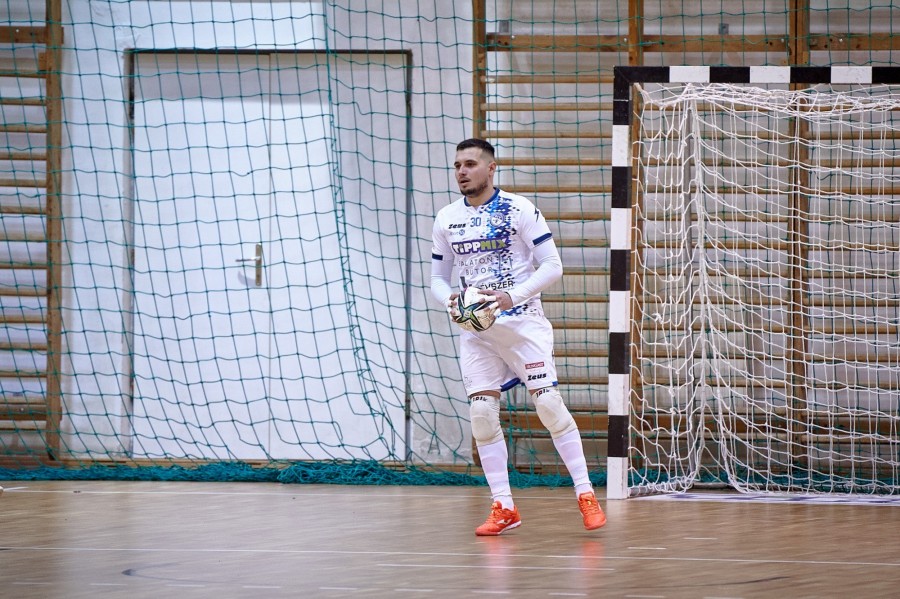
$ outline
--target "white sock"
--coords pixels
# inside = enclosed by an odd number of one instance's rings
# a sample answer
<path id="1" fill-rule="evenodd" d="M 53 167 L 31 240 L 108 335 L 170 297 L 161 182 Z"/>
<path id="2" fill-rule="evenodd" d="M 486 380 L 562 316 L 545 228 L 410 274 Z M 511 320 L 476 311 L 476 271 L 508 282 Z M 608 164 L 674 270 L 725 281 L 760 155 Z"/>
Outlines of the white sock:
<path id="1" fill-rule="evenodd" d="M 580 432 L 576 429 L 554 439 L 553 443 L 566 466 L 575 485 L 576 496 L 593 491 L 589 477 Z"/>
<path id="2" fill-rule="evenodd" d="M 478 446 L 478 454 L 480 458 L 482 468 L 491 491 L 493 501 L 499 501 L 504 509 L 513 509 L 514 505 L 511 493 L 508 470 L 508 452 L 504 439 L 493 443 Z"/>

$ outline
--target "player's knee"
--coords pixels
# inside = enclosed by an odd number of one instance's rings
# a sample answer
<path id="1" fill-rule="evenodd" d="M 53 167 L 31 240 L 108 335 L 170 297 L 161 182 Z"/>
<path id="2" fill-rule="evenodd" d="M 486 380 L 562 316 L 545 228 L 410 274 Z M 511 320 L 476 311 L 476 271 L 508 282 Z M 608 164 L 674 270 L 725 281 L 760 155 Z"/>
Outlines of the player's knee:
<path id="1" fill-rule="evenodd" d="M 577 426 L 571 414 L 564 404 L 560 392 L 554 387 L 548 387 L 539 390 L 533 394 L 533 399 L 538 416 L 544 426 L 548 429 L 553 439 L 573 431 L 577 430 Z"/>
<path id="2" fill-rule="evenodd" d="M 485 445 L 504 440 L 499 417 L 499 399 L 489 395 L 472 395 L 470 399 L 470 413 L 472 433 L 477 445 Z"/>

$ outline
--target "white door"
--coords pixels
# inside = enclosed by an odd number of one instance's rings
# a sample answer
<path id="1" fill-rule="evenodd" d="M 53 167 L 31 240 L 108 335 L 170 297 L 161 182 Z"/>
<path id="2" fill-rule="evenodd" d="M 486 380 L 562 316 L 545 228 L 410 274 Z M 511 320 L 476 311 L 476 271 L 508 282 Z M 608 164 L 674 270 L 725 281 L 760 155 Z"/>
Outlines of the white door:
<path id="1" fill-rule="evenodd" d="M 361 339 L 349 313 L 348 264 L 341 257 L 342 232 L 333 177 L 340 159 L 334 155 L 335 129 L 328 89 L 334 72 L 316 55 L 190 56 L 186 55 L 138 55 L 134 123 L 135 230 L 134 251 L 134 455 L 139 456 L 257 459 L 389 458 L 402 455 L 404 411 L 401 402 L 378 403 L 374 386 L 403 387 L 372 378 L 359 356 Z M 374 70 L 392 73 L 392 85 L 367 90 L 367 100 L 381 111 L 403 99 L 404 69 L 385 66 Z M 401 118 L 388 134 L 404 130 Z"/>

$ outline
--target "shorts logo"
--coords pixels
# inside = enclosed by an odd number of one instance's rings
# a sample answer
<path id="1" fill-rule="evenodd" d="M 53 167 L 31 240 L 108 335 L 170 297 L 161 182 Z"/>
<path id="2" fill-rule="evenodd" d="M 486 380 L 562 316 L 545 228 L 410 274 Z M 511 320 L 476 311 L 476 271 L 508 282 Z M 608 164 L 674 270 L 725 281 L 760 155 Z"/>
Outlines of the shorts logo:
<path id="1" fill-rule="evenodd" d="M 542 379 L 547 377 L 547 373 L 543 373 L 539 374 L 527 375 L 527 380 L 529 381 Z"/>
<path id="2" fill-rule="evenodd" d="M 529 363 L 525 364 L 525 370 L 529 370 L 537 368 L 543 368 L 544 366 L 544 362 L 537 362 L 535 363 Z"/>

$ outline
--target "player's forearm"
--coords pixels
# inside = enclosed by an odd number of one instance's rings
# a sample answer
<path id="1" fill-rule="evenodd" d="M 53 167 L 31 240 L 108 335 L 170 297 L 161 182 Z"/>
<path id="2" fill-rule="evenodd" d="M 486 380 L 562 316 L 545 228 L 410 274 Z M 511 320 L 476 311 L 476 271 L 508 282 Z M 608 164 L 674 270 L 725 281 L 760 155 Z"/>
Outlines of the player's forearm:
<path id="1" fill-rule="evenodd" d="M 446 306 L 448 300 L 455 291 L 449 283 L 452 270 L 452 262 L 432 258 L 431 284 L 431 291 L 434 298 L 440 303 L 442 307 Z"/>

